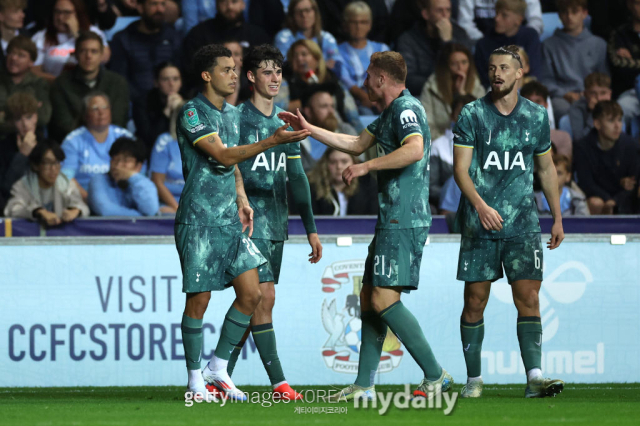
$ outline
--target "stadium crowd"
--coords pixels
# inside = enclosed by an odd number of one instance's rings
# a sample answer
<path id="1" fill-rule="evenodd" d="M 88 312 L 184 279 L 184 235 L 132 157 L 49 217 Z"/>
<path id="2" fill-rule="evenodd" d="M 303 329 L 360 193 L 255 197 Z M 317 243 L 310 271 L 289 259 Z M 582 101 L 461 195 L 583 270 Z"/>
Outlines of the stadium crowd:
<path id="1" fill-rule="evenodd" d="M 275 104 L 291 112 L 299 109 L 310 123 L 334 131 L 357 135 L 380 111 L 369 99 L 363 85 L 371 53 L 392 49 L 402 53 L 408 68 L 407 87 L 424 105 L 432 133 L 430 199 L 433 213 L 453 215 L 461 196 L 453 177 L 453 126 L 463 105 L 485 95 L 489 84 L 487 72 L 489 53 L 501 45 L 520 45 L 525 75 L 519 88 L 522 96 L 548 109 L 563 215 L 640 214 L 640 0 L 163 0 L 0 0 L 0 215 L 38 220 L 51 227 L 90 214 L 108 216 L 153 216 L 176 212 L 184 180 L 176 132 L 177 111 L 198 91 L 189 60 L 203 44 L 222 43 L 232 51 L 239 83 L 227 102 L 236 106 L 250 97 L 250 84 L 242 71 L 243 49 L 270 41 L 285 55 L 284 78 Z M 315 215 L 377 214 L 375 176 L 365 176 L 347 188 L 341 180 L 342 169 L 362 159 L 335 151 L 310 138 L 301 143 L 303 166 L 309 176 Z M 550 214 L 549 205 L 539 190 L 536 199 L 540 214 Z M 377 155 L 374 148 L 362 158 Z"/>

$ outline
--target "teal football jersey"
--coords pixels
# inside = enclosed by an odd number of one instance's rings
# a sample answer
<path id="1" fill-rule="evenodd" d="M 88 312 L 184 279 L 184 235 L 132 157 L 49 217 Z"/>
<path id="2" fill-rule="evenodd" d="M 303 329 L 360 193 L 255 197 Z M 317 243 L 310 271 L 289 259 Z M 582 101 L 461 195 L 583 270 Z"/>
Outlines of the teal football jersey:
<path id="1" fill-rule="evenodd" d="M 414 135 L 422 135 L 424 147 L 424 154 L 421 160 L 402 169 L 382 170 L 377 172 L 378 184 L 379 213 L 376 228 L 381 229 L 404 229 L 422 227 L 427 227 L 431 225 L 431 215 L 429 203 L 429 164 L 431 137 L 425 110 L 419 100 L 414 97 L 405 89 L 399 97 L 392 101 L 379 117 L 365 129 L 374 138 L 377 145 L 378 158 L 387 155 L 401 147 L 407 138 Z"/>
<path id="2" fill-rule="evenodd" d="M 473 149 L 473 159 L 468 172 L 478 193 L 487 204 L 498 211 L 504 221 L 502 231 L 488 231 L 483 228 L 475 209 L 463 194 L 456 217 L 456 230 L 466 237 L 493 239 L 508 238 L 527 233 L 540 232 L 539 223 L 533 189 L 534 156 L 547 154 L 551 149 L 549 120 L 546 109 L 520 96 L 516 106 L 510 114 L 505 116 L 499 112 L 493 103 L 490 94 L 467 105 L 463 109 L 454 128 L 454 146 Z"/>
<path id="3" fill-rule="evenodd" d="M 208 138 L 217 134 L 226 147 L 236 146 L 239 140 L 238 117 L 238 109 L 224 102 L 222 110 L 218 110 L 202 93 L 183 105 L 177 124 L 177 135 L 181 154 L 185 183 L 176 215 L 176 223 L 215 227 L 236 223 L 239 219 L 236 201 L 237 195 L 235 185 L 234 166 L 226 167 L 196 148 L 196 144 L 209 143 Z"/>
<path id="4" fill-rule="evenodd" d="M 258 155 L 239 164 L 240 171 L 243 177 L 244 187 L 251 206 L 254 211 L 254 230 L 252 238 L 266 239 L 277 241 L 285 241 L 288 237 L 288 228 L 287 179 L 287 160 L 291 159 L 300 158 L 300 143 L 292 143 L 274 147 Z M 285 123 L 276 115 L 284 110 L 274 106 L 271 116 L 266 116 L 255 107 L 249 100 L 238 107 L 240 118 L 240 145 L 251 144 L 267 138 Z"/>

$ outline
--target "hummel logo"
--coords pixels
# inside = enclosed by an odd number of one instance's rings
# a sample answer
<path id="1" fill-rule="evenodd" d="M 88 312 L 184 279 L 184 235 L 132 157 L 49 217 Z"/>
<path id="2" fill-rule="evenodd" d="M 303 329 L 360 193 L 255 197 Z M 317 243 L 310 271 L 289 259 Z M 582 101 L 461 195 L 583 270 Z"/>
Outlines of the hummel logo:
<path id="1" fill-rule="evenodd" d="M 492 132 L 490 129 L 489 140 L 485 143 L 488 145 L 490 145 L 491 140 L 491 136 Z"/>
<path id="2" fill-rule="evenodd" d="M 199 282 L 200 273 L 195 274 L 197 275 L 196 283 L 197 282 Z"/>
<path id="3" fill-rule="evenodd" d="M 466 347 L 467 348 L 463 348 L 465 352 L 469 350 L 470 346 L 470 342 Z"/>
<path id="4" fill-rule="evenodd" d="M 537 346 L 541 346 L 541 335 L 539 338 L 539 342 L 534 342 Z"/>
<path id="5" fill-rule="evenodd" d="M 272 361 L 270 361 L 265 364 L 267 365 L 271 365 Z"/>
<path id="6" fill-rule="evenodd" d="M 525 131 L 526 137 L 525 141 L 527 142 L 529 141 L 529 137 L 530 133 L 527 131 Z"/>

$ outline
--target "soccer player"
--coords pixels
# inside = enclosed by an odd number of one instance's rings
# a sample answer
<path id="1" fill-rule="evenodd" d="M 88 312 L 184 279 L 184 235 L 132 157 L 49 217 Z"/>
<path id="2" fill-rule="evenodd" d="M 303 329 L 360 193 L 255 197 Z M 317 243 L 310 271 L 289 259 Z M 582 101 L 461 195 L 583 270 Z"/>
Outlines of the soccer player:
<path id="1" fill-rule="evenodd" d="M 552 160 L 549 122 L 546 109 L 520 96 L 515 88 L 523 75 L 522 63 L 516 45 L 494 49 L 489 60 L 489 77 L 492 89 L 486 96 L 464 106 L 454 130 L 454 177 L 463 194 L 456 218 L 456 226 L 462 235 L 457 274 L 457 279 L 465 282 L 463 311 L 461 318 L 461 336 L 468 376 L 467 383 L 462 392 L 461 397 L 480 397 L 482 392 L 481 365 L 481 351 L 484 332 L 483 312 L 489 298 L 491 283 L 503 276 L 503 266 L 512 290 L 514 302 L 518 312 L 517 333 L 528 381 L 525 393 L 526 398 L 552 396 L 562 391 L 564 383 L 559 380 L 543 379 L 541 371 L 541 353 L 542 331 L 538 299 L 541 284 L 543 254 L 539 224 L 533 190 L 534 161 L 544 194 L 549 203 L 554 222 L 547 248 L 556 249 L 564 238 L 558 192 L 556 171 Z"/>
<path id="2" fill-rule="evenodd" d="M 243 178 L 245 191 L 255 216 L 253 242 L 268 261 L 258 269 L 262 297 L 251 320 L 250 330 L 259 353 L 272 385 L 274 399 L 300 400 L 302 395 L 294 391 L 286 381 L 278 355 L 272 317 L 272 312 L 275 301 L 275 285 L 279 279 L 284 243 L 288 236 L 287 177 L 290 184 L 293 200 L 298 206 L 312 251 L 309 261 L 316 264 L 322 257 L 322 247 L 317 232 L 312 211 L 309 185 L 300 160 L 300 143 L 277 146 L 238 165 Z M 282 80 L 282 64 L 284 59 L 278 48 L 267 44 L 251 48 L 244 59 L 243 65 L 252 88 L 251 98 L 237 108 L 240 115 L 240 145 L 250 145 L 270 135 L 284 124 L 276 115 L 283 110 L 274 105 L 274 99 L 279 91 Z M 231 355 L 227 370 L 230 376 L 249 332 L 248 328 L 243 338 Z"/>
<path id="3" fill-rule="evenodd" d="M 185 184 L 176 215 L 175 237 L 183 274 L 183 291 L 187 293 L 185 310 L 182 320 L 182 335 L 188 372 L 188 390 L 207 400 L 216 400 L 215 395 L 206 390 L 205 381 L 215 386 L 229 398 L 245 400 L 244 394 L 236 388 L 227 373 L 227 364 L 233 349 L 242 338 L 261 299 L 257 268 L 267 262 L 244 232 L 249 227 L 249 238 L 253 230 L 253 212 L 246 197 L 240 172 L 235 165 L 280 144 L 299 141 L 308 135 L 309 131 L 287 132 L 287 125 L 280 127 L 273 136 L 252 145 L 238 146 L 240 118 L 237 109 L 224 101 L 224 97 L 234 92 L 237 78 L 231 52 L 221 45 L 209 45 L 200 49 L 193 58 L 193 65 L 202 79 L 203 91 L 183 106 L 179 118 L 177 132 L 184 172 Z M 213 291 L 220 291 L 232 285 L 237 296 L 226 314 L 214 356 L 203 373 L 200 368 L 203 317 Z"/>
<path id="4" fill-rule="evenodd" d="M 372 55 L 365 82 L 370 100 L 383 110 L 382 114 L 358 136 L 339 134 L 309 124 L 298 111 L 297 115 L 284 112 L 278 116 L 291 123 L 294 129 L 309 129 L 313 138 L 333 148 L 358 156 L 376 142 L 378 157 L 366 162 L 350 166 L 342 174 L 347 186 L 355 178 L 376 170 L 378 179 L 378 198 L 380 205 L 375 235 L 368 252 L 360 297 L 362 326 L 358 374 L 355 383 L 331 396 L 334 400 L 359 398 L 375 400 L 374 380 L 388 326 L 405 346 L 424 373 L 424 378 L 414 393 L 417 397 L 431 397 L 437 393 L 451 389 L 454 380 L 438 363 L 415 317 L 400 301 L 401 293 L 418 289 L 420 265 L 431 221 L 428 198 L 429 178 L 430 134 L 425 111 L 418 99 L 410 95 L 405 85 L 407 70 L 405 61 L 398 52 L 377 52 Z"/>

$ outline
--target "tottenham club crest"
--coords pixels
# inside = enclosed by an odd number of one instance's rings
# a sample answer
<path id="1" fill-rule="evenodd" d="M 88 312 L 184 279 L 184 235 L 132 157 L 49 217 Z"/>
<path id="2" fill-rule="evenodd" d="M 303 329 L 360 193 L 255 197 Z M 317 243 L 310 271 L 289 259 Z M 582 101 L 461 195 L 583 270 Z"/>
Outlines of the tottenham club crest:
<path id="1" fill-rule="evenodd" d="M 361 341 L 361 325 L 359 296 L 362 285 L 362 278 L 364 271 L 365 260 L 347 260 L 333 263 L 325 269 L 322 279 L 322 292 L 335 297 L 324 299 L 321 310 L 322 322 L 328 336 L 323 348 L 322 354 L 327 367 L 337 372 L 351 374 L 357 374 L 358 368 L 359 352 Z M 380 336 L 380 339 L 384 339 L 383 350 L 378 368 L 378 373 L 388 372 L 398 367 L 403 355 L 402 345 L 395 335 L 388 329 L 386 337 Z"/>

